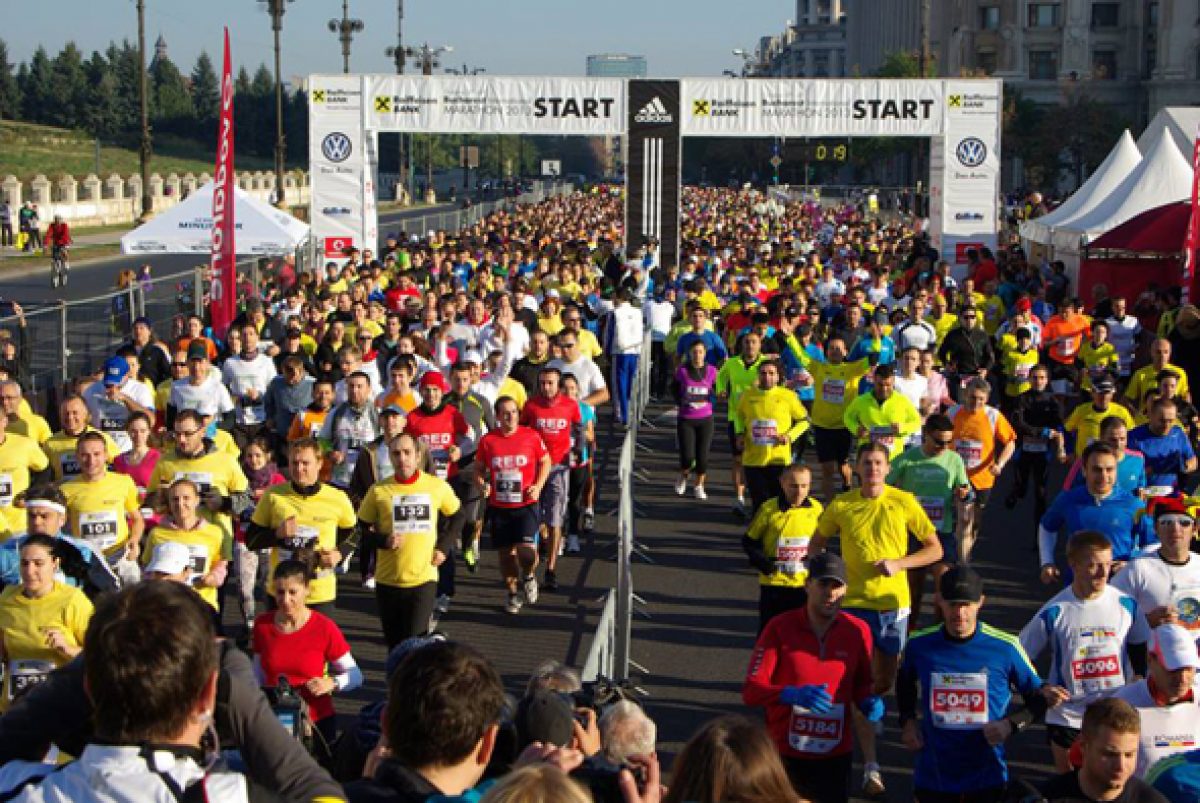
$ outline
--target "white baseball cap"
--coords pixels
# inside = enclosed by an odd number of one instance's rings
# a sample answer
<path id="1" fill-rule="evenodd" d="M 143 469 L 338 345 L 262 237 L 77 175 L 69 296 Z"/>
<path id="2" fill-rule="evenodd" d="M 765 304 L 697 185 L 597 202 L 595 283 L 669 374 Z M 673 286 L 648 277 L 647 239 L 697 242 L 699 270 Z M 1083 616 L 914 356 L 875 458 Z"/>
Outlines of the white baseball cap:
<path id="1" fill-rule="evenodd" d="M 1168 671 L 1175 671 L 1188 667 L 1200 667 L 1200 656 L 1193 635 L 1180 625 L 1164 624 L 1154 629 L 1153 653 Z"/>
<path id="2" fill-rule="evenodd" d="M 188 549 L 184 544 L 176 542 L 165 542 L 156 546 L 152 554 L 152 558 L 144 570 L 145 574 L 154 573 L 169 575 L 176 575 L 188 568 L 190 564 L 190 554 Z"/>

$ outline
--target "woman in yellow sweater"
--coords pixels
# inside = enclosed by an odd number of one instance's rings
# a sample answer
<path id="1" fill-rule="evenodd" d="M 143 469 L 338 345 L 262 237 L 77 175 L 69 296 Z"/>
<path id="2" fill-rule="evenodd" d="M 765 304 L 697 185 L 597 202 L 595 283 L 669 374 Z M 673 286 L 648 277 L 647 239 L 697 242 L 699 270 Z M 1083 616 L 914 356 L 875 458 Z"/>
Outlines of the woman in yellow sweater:
<path id="1" fill-rule="evenodd" d="M 809 427 L 807 412 L 796 393 L 792 389 L 780 385 L 781 370 L 777 360 L 764 360 L 758 367 L 757 384 L 743 393 L 737 404 L 737 415 L 734 422 L 737 445 L 742 450 L 742 462 L 754 512 L 766 501 L 780 492 L 779 479 L 783 469 L 793 461 L 792 445 Z"/>

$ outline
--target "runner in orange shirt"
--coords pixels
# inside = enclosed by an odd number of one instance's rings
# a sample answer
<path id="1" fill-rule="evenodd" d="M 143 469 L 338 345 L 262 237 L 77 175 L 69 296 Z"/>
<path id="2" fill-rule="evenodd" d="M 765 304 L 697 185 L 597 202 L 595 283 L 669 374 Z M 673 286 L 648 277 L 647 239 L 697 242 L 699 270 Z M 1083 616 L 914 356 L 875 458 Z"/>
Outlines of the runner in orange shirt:
<path id="1" fill-rule="evenodd" d="M 1080 375 L 1075 363 L 1084 339 L 1090 336 L 1090 321 L 1082 313 L 1083 303 L 1077 298 L 1070 298 L 1063 302 L 1060 313 L 1051 317 L 1043 328 L 1042 341 L 1051 370 L 1051 388 L 1061 401 L 1073 395 L 1080 382 Z"/>
<path id="2" fill-rule="evenodd" d="M 955 448 L 964 461 L 973 492 L 964 503 L 958 517 L 961 563 L 969 563 L 972 549 L 978 535 L 983 513 L 996 480 L 1010 460 L 1016 448 L 1016 435 L 1010 424 L 1001 412 L 987 404 L 991 389 L 987 381 L 977 377 L 967 383 L 960 396 L 962 404 L 952 407 L 947 413 L 952 422 Z"/>

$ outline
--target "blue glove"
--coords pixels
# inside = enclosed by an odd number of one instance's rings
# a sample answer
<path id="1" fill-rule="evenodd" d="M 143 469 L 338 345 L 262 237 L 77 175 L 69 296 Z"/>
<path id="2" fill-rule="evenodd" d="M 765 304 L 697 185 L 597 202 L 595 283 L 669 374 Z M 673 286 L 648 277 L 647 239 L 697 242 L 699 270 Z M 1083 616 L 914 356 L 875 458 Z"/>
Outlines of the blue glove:
<path id="1" fill-rule="evenodd" d="M 801 707 L 818 714 L 828 712 L 832 705 L 832 699 L 825 685 L 786 686 L 780 693 L 780 701 L 785 704 Z"/>
<path id="2" fill-rule="evenodd" d="M 885 714 L 885 705 L 883 699 L 877 695 L 872 695 L 860 701 L 859 706 L 860 710 L 867 720 L 873 723 L 881 721 Z"/>

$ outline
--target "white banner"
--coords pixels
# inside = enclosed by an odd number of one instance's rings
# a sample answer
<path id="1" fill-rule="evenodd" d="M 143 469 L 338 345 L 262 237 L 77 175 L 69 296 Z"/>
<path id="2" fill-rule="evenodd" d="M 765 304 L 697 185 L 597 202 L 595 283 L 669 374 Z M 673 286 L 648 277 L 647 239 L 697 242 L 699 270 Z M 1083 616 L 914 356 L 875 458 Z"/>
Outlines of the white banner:
<path id="1" fill-rule="evenodd" d="M 375 137 L 364 137 L 362 78 L 357 76 L 312 76 L 309 85 L 310 108 L 311 226 L 322 261 L 343 262 L 345 248 L 376 248 L 375 239 L 367 230 L 376 228 L 374 208 L 374 178 L 369 172 L 367 140 Z M 369 185 L 371 210 L 368 217 L 365 190 Z"/>
<path id="2" fill-rule="evenodd" d="M 368 103 L 367 128 L 377 131 L 413 131 L 443 133 L 475 133 L 577 135 L 617 135 L 623 133 L 625 125 L 625 85 L 622 79 L 464 76 L 366 76 Z"/>
<path id="3" fill-rule="evenodd" d="M 949 81 L 945 82 L 946 127 L 942 155 L 943 164 L 942 254 L 952 265 L 965 266 L 967 249 L 985 246 L 996 249 L 998 227 L 998 200 L 1000 189 L 1000 121 L 1002 102 L 1001 83 L 994 80 Z"/>
<path id="4" fill-rule="evenodd" d="M 762 79 L 744 80 L 710 79 L 686 79 L 682 82 L 683 135 L 755 137 L 778 136 L 796 137 L 877 136 L 933 136 L 942 132 L 944 116 L 940 81 L 863 79 L 844 80 Z"/>

